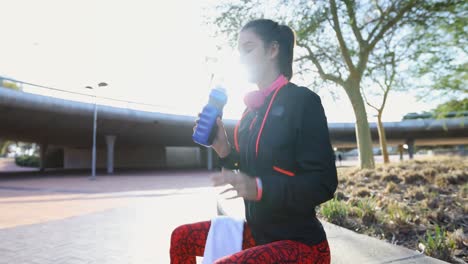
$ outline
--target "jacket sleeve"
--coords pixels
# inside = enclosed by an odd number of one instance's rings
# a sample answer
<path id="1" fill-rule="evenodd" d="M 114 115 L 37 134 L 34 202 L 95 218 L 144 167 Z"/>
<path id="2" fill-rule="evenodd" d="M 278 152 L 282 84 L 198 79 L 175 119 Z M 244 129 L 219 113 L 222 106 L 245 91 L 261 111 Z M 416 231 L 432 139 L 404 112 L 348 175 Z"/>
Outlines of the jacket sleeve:
<path id="1" fill-rule="evenodd" d="M 232 147 L 231 146 L 231 150 L 229 154 L 224 158 L 219 158 L 219 162 L 220 166 L 226 168 L 226 169 L 235 170 L 239 169 L 239 166 L 240 156 L 236 149 Z"/>
<path id="2" fill-rule="evenodd" d="M 295 212 L 302 212 L 307 213 L 313 211 L 316 206 L 332 198 L 337 186 L 337 173 L 335 164 L 334 153 L 330 141 L 329 132 L 326 118 L 322 104 L 319 96 L 309 91 L 306 95 L 296 120 L 295 150 L 296 172 L 295 176 L 271 177 L 266 177 L 262 180 L 263 190 L 263 195 L 262 200 L 272 206 L 277 207 L 294 209 Z"/>

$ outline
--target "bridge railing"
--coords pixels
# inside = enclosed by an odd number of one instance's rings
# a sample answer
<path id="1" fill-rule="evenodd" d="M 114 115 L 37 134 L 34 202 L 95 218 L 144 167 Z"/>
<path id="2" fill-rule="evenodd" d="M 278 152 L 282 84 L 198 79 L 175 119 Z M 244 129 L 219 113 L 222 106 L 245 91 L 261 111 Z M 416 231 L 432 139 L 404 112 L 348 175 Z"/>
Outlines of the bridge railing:
<path id="1" fill-rule="evenodd" d="M 94 104 L 95 102 L 100 105 L 111 106 L 121 108 L 125 108 L 144 111 L 155 112 L 159 112 L 181 114 L 187 114 L 174 107 L 158 104 L 154 104 L 121 99 L 98 95 L 93 94 L 93 91 L 89 89 L 83 89 L 83 92 L 67 90 L 51 87 L 31 83 L 0 76 L 0 86 L 6 88 L 24 92 L 42 95 L 46 94 L 48 96 L 63 99 L 88 103 Z"/>

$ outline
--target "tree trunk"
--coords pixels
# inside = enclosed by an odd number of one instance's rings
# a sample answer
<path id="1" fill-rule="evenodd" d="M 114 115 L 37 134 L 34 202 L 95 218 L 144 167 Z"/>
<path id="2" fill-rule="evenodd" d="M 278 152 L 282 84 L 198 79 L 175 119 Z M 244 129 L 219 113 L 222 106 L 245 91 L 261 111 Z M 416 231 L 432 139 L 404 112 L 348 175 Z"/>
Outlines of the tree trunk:
<path id="1" fill-rule="evenodd" d="M 382 155 L 384 160 L 384 164 L 388 164 L 390 162 L 387 148 L 387 144 L 385 130 L 382 121 L 382 112 L 379 112 L 378 115 L 378 129 L 379 139 Z"/>
<path id="2" fill-rule="evenodd" d="M 348 96 L 352 104 L 356 119 L 356 137 L 359 154 L 359 160 L 361 169 L 371 169 L 375 168 L 375 165 L 373 153 L 373 146 L 371 136 L 370 129 L 365 106 L 363 98 L 360 92 L 360 84 L 359 80 L 354 79 L 350 78 L 345 84 L 345 89 Z"/>

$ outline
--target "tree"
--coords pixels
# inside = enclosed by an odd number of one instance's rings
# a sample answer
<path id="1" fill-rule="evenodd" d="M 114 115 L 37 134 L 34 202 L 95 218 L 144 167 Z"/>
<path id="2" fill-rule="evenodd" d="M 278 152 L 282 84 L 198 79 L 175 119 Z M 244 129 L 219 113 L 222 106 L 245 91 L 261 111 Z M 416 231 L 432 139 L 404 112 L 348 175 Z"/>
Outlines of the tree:
<path id="1" fill-rule="evenodd" d="M 22 90 L 21 86 L 9 79 L 5 78 L 2 78 L 0 75 L 0 86 L 6 88 L 19 91 Z"/>
<path id="2" fill-rule="evenodd" d="M 464 117 L 468 117 L 468 97 L 463 99 L 459 100 L 454 99 L 438 105 L 437 107 L 430 112 L 414 113 L 409 113 L 404 116 L 402 120 L 423 119 L 439 119 Z"/>
<path id="3" fill-rule="evenodd" d="M 438 105 L 433 111 L 434 111 L 435 116 L 440 117 L 457 117 L 466 116 L 468 113 L 468 98 L 463 98 L 465 99 L 457 100 L 455 99 Z"/>
<path id="4" fill-rule="evenodd" d="M 4 156 L 4 155 L 8 154 L 8 150 L 11 145 L 18 145 L 18 143 L 13 141 L 2 139 L 0 139 L 0 156 Z"/>
<path id="5" fill-rule="evenodd" d="M 12 142 L 6 140 L 0 139 L 0 156 L 1 156 L 5 155 L 8 147 Z"/>
<path id="6" fill-rule="evenodd" d="M 392 47 L 392 41 L 394 36 L 390 35 L 389 37 L 383 40 L 384 46 L 381 56 L 375 56 L 375 60 L 369 62 L 369 66 L 365 75 L 369 82 L 371 83 L 366 86 L 376 85 L 378 86 L 377 93 L 373 91 L 366 91 L 365 80 L 361 88 L 364 99 L 367 105 L 372 108 L 377 112 L 377 126 L 381 151 L 385 165 L 390 162 L 387 146 L 386 135 L 382 119 L 383 114 L 387 101 L 388 96 L 391 90 L 395 88 L 395 86 L 401 86 L 401 82 L 398 78 L 397 71 L 400 62 L 403 60 L 401 56 L 397 59 L 396 54 L 396 47 Z M 365 94 L 377 94 L 377 97 L 382 100 L 376 104 L 371 102 Z"/>
<path id="7" fill-rule="evenodd" d="M 380 146 L 385 164 L 390 162 L 387 147 L 385 130 L 382 119 L 383 114 L 390 92 L 396 90 L 407 90 L 411 87 L 403 81 L 411 76 L 406 74 L 409 54 L 407 47 L 408 43 L 412 41 L 413 35 L 397 34 L 398 29 L 392 29 L 381 41 L 374 51 L 373 55 L 369 60 L 368 64 L 361 87 L 362 94 L 367 105 L 377 112 L 377 124 Z M 372 95 L 374 98 L 370 99 L 368 95 Z"/>
<path id="8" fill-rule="evenodd" d="M 430 1 L 425 5 L 425 9 L 429 10 L 432 15 L 422 17 L 414 22 L 414 32 L 411 45 L 415 51 L 410 58 L 414 63 L 412 68 L 414 77 L 427 80 L 421 83 L 420 88 L 423 100 L 426 96 L 430 99 L 435 97 L 446 96 L 468 96 L 468 53 L 468 32 L 465 27 L 468 23 L 468 2 L 452 0 L 453 1 Z"/>

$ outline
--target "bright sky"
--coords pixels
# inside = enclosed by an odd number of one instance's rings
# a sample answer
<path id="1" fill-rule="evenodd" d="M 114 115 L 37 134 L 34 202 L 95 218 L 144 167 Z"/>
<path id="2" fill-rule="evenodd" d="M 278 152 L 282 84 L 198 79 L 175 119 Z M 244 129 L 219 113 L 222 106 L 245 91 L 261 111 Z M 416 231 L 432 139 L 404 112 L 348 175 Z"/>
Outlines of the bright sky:
<path id="1" fill-rule="evenodd" d="M 52 0 L 0 0 L 1 11 L 0 75 L 24 81 L 76 92 L 90 93 L 83 87 L 105 81 L 110 85 L 97 91 L 97 95 L 162 106 L 149 110 L 191 115 L 196 115 L 207 101 L 210 88 L 210 74 L 215 71 L 215 83 L 221 83 L 228 89 L 229 101 L 225 109 L 225 117 L 237 119 L 245 107 L 242 100 L 244 94 L 255 87 L 245 81 L 238 64 L 237 51 L 227 49 L 221 53 L 216 50 L 215 43 L 203 23 L 203 7 L 212 4 L 213 0 L 194 1 L 114 0 L 86 0 L 74 1 Z M 436 104 L 419 102 L 409 93 L 392 93 L 389 98 L 387 110 L 384 114 L 384 121 L 399 121 L 407 112 L 418 112 L 435 108 Z M 327 91 L 323 89 L 320 93 L 329 122 L 354 122 L 354 115 L 347 96 L 342 93 L 339 100 L 333 101 Z M 79 100 L 90 99 L 37 89 L 28 89 L 27 91 Z M 206 62 L 206 57 L 218 57 L 217 62 Z M 369 109 L 369 120 L 374 121 L 373 110 Z M 129 107 L 145 108 L 141 106 L 129 105 Z"/>

